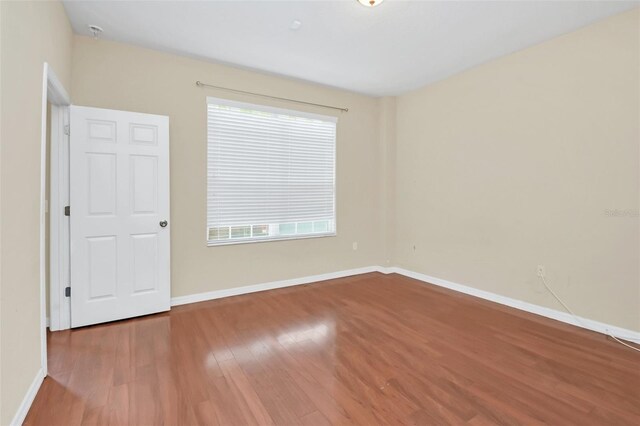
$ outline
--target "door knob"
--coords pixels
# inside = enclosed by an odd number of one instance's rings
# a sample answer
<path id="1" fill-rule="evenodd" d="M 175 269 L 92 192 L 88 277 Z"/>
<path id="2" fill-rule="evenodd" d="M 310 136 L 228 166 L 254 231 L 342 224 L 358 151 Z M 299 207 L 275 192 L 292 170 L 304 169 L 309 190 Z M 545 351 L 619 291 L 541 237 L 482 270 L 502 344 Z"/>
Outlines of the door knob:
<path id="1" fill-rule="evenodd" d="M 168 222 L 165 220 L 162 221 L 161 222 L 160 220 L 159 225 L 164 228 L 165 227 L 168 225 Z"/>

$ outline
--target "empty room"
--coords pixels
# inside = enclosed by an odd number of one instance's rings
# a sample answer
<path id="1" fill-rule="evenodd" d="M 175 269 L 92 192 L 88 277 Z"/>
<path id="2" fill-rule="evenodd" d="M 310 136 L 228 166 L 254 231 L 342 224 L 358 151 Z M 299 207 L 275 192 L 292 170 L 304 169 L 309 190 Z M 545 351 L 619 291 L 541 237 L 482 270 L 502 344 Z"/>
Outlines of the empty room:
<path id="1" fill-rule="evenodd" d="M 640 1 L 178 0 L 152 1 L 114 0 L 0 1 L 0 426 L 141 425 L 231 425 L 640 425 Z"/>

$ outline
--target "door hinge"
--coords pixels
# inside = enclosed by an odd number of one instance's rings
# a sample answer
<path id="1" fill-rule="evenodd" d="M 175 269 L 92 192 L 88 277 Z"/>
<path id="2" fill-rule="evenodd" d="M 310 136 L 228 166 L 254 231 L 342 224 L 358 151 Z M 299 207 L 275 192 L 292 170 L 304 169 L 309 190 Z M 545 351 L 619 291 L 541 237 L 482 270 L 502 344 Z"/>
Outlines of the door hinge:
<path id="1" fill-rule="evenodd" d="M 65 206 L 64 209 L 64 215 L 66 216 L 70 216 L 70 206 Z"/>
<path id="2" fill-rule="evenodd" d="M 70 135 L 70 127 L 69 125 L 65 125 L 64 128 L 64 134 L 66 135 Z"/>
<path id="3" fill-rule="evenodd" d="M 65 290 L 65 297 L 70 297 L 71 295 L 71 287 L 66 287 Z"/>

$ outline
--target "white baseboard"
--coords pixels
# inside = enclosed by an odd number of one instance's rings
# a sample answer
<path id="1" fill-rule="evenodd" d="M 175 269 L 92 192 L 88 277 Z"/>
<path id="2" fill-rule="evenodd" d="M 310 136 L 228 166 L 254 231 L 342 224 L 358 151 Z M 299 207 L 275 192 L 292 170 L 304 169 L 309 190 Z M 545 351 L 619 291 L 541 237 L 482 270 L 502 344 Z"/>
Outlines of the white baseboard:
<path id="1" fill-rule="evenodd" d="M 370 266 L 366 267 L 304 277 L 220 290 L 184 296 L 175 297 L 171 299 L 171 306 L 175 306 L 268 290 L 322 281 L 356 275 L 373 272 L 378 272 L 386 274 L 397 273 L 427 283 L 439 286 L 501 304 L 552 319 L 604 334 L 612 334 L 617 337 L 625 340 L 640 344 L 640 332 L 635 331 L 581 317 L 574 317 L 568 313 L 526 302 L 435 277 L 397 267 Z"/>
<path id="2" fill-rule="evenodd" d="M 42 368 L 40 368 L 37 373 L 33 381 L 29 387 L 19 407 L 19 408 L 10 424 L 12 426 L 20 426 L 22 425 L 31 406 L 42 383 L 45 377 L 44 372 Z"/>
<path id="3" fill-rule="evenodd" d="M 389 267 L 385 268 L 379 268 L 379 272 L 386 273 L 396 273 L 428 283 L 463 293 L 532 313 L 576 326 L 605 334 L 612 334 L 617 337 L 625 340 L 640 344 L 640 332 L 635 331 L 581 317 L 575 317 L 568 313 L 514 299 L 460 284 L 397 267 Z"/>
<path id="4" fill-rule="evenodd" d="M 184 296 L 180 296 L 171 298 L 171 306 L 175 306 L 192 303 L 257 292 L 299 285 L 339 278 L 373 272 L 378 272 L 380 268 L 376 266 L 360 268 L 340 271 L 291 279 L 270 282 L 240 287 L 212 291 Z"/>

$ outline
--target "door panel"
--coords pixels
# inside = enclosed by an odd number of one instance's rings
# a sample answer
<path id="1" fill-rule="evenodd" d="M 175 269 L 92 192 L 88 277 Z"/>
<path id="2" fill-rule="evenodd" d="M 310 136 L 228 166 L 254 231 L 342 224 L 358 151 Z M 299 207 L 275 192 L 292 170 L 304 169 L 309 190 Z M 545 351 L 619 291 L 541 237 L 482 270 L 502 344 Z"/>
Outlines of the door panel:
<path id="1" fill-rule="evenodd" d="M 168 310 L 170 306 L 170 226 L 160 227 L 160 221 L 169 221 L 169 117 L 112 110 L 71 106 L 70 164 L 71 246 L 71 325 L 75 327 L 143 315 Z"/>
<path id="2" fill-rule="evenodd" d="M 86 237 L 87 247 L 87 276 L 88 300 L 93 301 L 98 299 L 111 298 L 115 298 L 117 291 L 117 236 Z"/>
<path id="3" fill-rule="evenodd" d="M 131 155 L 130 159 L 131 171 L 131 181 L 132 214 L 153 214 L 157 213 L 158 184 L 157 171 L 157 162 L 158 158 L 154 156 Z"/>
<path id="4" fill-rule="evenodd" d="M 133 293 L 157 291 L 158 287 L 158 271 L 159 267 L 158 258 L 158 238 L 157 234 L 140 234 L 131 236 L 132 248 L 132 265 Z"/>
<path id="5" fill-rule="evenodd" d="M 116 213 L 116 155 L 103 153 L 86 153 L 87 166 L 88 202 L 88 214 L 92 216 L 99 215 L 107 215 L 114 216 Z"/>

